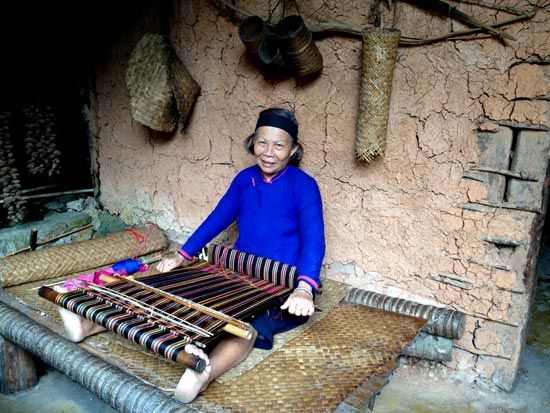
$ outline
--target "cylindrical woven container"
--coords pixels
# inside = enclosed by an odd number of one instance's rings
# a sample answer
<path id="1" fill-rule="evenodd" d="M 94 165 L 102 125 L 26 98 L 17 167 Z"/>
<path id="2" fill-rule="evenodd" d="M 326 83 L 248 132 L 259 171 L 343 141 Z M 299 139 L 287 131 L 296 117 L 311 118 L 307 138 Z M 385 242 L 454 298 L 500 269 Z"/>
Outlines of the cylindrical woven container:
<path id="1" fill-rule="evenodd" d="M 268 30 L 264 20 L 258 16 L 250 16 L 241 22 L 238 32 L 239 37 L 245 46 L 248 52 L 253 55 L 256 55 L 263 39 L 268 34 Z"/>
<path id="2" fill-rule="evenodd" d="M 0 287 L 10 286 L 67 275 L 113 263 L 125 259 L 165 249 L 168 243 L 163 231 L 153 224 L 144 227 L 111 234 L 86 241 L 43 249 L 8 257 L 0 258 Z"/>
<path id="3" fill-rule="evenodd" d="M 175 52 L 172 52 L 170 58 L 170 80 L 178 111 L 178 124 L 182 130 L 188 118 L 191 113 L 196 100 L 200 92 L 200 86 L 191 75 L 183 63 L 176 54 Z"/>
<path id="4" fill-rule="evenodd" d="M 173 131 L 177 123 L 171 83 L 169 77 L 169 59 L 171 50 L 165 36 L 147 33 L 142 37 L 133 50 L 128 62 L 126 74 L 126 81 L 130 96 L 130 105 L 133 117 L 135 121 L 154 130 L 166 132 Z"/>
<path id="5" fill-rule="evenodd" d="M 277 33 L 282 37 L 284 54 L 287 62 L 295 71 L 298 76 L 304 76 L 316 73 L 321 71 L 323 67 L 323 58 L 313 39 L 312 34 L 306 26 L 301 16 L 297 15 L 292 15 L 286 17 L 279 22 L 277 26 Z"/>
<path id="6" fill-rule="evenodd" d="M 262 41 L 259 48 L 258 52 L 258 56 L 260 61 L 265 69 L 270 72 L 279 72 L 285 70 L 285 60 L 282 52 L 280 46 L 281 41 L 279 37 L 272 34 L 268 34 Z"/>
<path id="7" fill-rule="evenodd" d="M 393 76 L 397 55 L 397 50 L 401 31 L 392 29 L 373 28 L 363 31 L 362 58 L 362 72 L 356 133 L 355 151 L 358 159 L 370 162 L 378 155 L 384 155 L 386 142 L 389 110 Z"/>
<path id="8" fill-rule="evenodd" d="M 424 318 L 427 322 L 424 326 L 424 330 L 434 335 L 455 339 L 461 338 L 465 331 L 466 321 L 466 315 L 460 311 L 421 304 L 411 301 L 356 288 L 352 288 L 345 298 L 345 301 L 368 306 L 406 315 Z"/>

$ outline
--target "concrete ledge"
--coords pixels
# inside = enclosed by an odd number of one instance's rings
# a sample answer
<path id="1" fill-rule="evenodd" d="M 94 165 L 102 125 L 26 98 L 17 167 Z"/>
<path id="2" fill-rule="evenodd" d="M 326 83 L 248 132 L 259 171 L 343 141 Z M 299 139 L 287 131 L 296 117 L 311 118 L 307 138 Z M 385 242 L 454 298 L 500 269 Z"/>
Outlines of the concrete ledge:
<path id="1" fill-rule="evenodd" d="M 38 229 L 38 241 L 54 237 L 62 234 L 74 228 L 80 227 L 91 223 L 93 217 L 83 212 L 72 211 L 62 212 L 63 213 L 52 212 L 47 215 L 43 220 L 31 222 L 0 230 L 0 256 L 2 256 L 29 246 L 29 236 L 31 229 Z M 61 239 L 48 245 L 48 246 L 59 245 L 91 239 L 93 232 L 92 228 Z"/>

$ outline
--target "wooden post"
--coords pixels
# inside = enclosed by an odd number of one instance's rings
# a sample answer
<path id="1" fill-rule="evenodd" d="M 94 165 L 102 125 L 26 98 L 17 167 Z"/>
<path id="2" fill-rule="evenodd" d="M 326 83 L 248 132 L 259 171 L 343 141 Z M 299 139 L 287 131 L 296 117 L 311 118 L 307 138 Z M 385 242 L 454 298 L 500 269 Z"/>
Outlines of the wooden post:
<path id="1" fill-rule="evenodd" d="M 27 389 L 38 383 L 38 376 L 35 364 L 31 355 L 0 335 L 0 393 L 5 394 L 13 394 Z"/>
<path id="2" fill-rule="evenodd" d="M 29 247 L 31 251 L 35 251 L 37 247 L 37 240 L 38 230 L 34 228 L 32 230 L 31 228 L 29 243 Z"/>

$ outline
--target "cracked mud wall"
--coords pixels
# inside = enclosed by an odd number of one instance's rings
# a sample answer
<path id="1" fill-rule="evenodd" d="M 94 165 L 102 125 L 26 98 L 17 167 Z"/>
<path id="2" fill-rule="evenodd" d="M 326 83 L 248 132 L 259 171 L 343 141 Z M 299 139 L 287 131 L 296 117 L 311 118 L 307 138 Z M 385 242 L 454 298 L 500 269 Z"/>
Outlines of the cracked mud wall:
<path id="1" fill-rule="evenodd" d="M 170 33 L 173 46 L 202 89 L 185 132 L 173 135 L 154 134 L 132 120 L 124 77 L 126 61 L 142 33 L 159 29 L 158 16 L 147 8 L 136 14 L 135 23 L 118 38 L 110 53 L 98 67 L 93 111 L 96 158 L 102 204 L 131 224 L 154 220 L 180 243 L 201 223 L 224 192 L 235 173 L 254 162 L 243 148 L 243 140 L 253 130 L 258 112 L 266 106 L 293 106 L 300 122 L 300 138 L 305 150 L 302 168 L 317 179 L 324 199 L 327 251 L 324 263 L 324 275 L 363 288 L 420 302 L 459 309 L 469 315 L 466 335 L 454 343 L 452 366 L 464 380 L 488 380 L 508 390 L 513 386 L 528 316 L 541 222 L 546 209 L 543 194 L 549 145 L 548 70 L 550 39 L 544 28 L 550 23 L 548 10 L 540 10 L 532 20 L 513 24 L 504 29 L 518 39 L 505 46 L 495 39 L 447 42 L 415 47 L 400 47 L 394 78 L 385 158 L 363 165 L 354 159 L 355 127 L 361 67 L 361 40 L 353 37 L 328 36 L 316 41 L 325 61 L 321 76 L 305 84 L 292 79 L 269 82 L 248 59 L 234 24 L 209 1 L 174 1 Z M 384 11 L 384 25 L 398 27 L 404 36 L 425 37 L 465 28 L 459 23 L 398 2 L 397 13 Z M 300 1 L 301 12 L 313 20 L 329 18 L 361 26 L 368 22 L 368 7 L 360 1 Z M 486 22 L 509 18 L 509 14 L 460 3 L 460 8 Z M 239 1 L 239 6 L 261 15 L 267 15 L 268 2 Z M 523 158 L 510 159 L 525 148 Z M 518 8 L 529 9 L 528 4 L 513 4 Z"/>

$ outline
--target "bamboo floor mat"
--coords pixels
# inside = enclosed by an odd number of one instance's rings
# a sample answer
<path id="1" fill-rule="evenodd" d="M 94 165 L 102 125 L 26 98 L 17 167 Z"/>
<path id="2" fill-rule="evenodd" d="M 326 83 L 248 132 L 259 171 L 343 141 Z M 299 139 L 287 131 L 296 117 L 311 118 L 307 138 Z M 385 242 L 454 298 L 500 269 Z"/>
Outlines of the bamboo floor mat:
<path id="1" fill-rule="evenodd" d="M 339 303 L 324 318 L 244 374 L 226 383 L 214 382 L 194 404 L 202 410 L 201 401 L 218 404 L 237 412 L 332 412 L 352 392 L 358 387 L 368 391 L 365 380 L 390 367 L 403 348 L 415 337 L 424 324 L 424 320 L 363 306 Z"/>
<path id="2" fill-rule="evenodd" d="M 145 348 L 111 332 L 104 332 L 86 338 L 80 345 L 92 353 L 113 364 L 128 373 L 167 392 L 173 392 L 184 370 L 182 366 L 168 360 Z M 283 334 L 276 335 L 276 339 L 272 350 L 267 350 L 254 349 L 244 362 L 219 377 L 217 381 L 226 382 L 248 371 L 286 343 L 301 334 L 324 317 L 336 305 L 346 296 L 351 287 L 346 284 L 328 279 L 323 281 L 323 293 L 316 298 L 316 307 L 319 311 L 312 315 L 307 323 Z M 77 275 L 71 275 L 48 280 L 39 281 L 6 288 L 5 291 L 15 298 L 21 303 L 40 312 L 54 320 L 59 327 L 57 333 L 63 334 L 61 319 L 58 312 L 58 306 L 38 296 L 37 289 L 43 285 L 56 283 L 65 279 L 73 278 Z M 146 272 L 139 276 L 150 274 Z M 39 317 L 36 321 L 41 322 Z"/>
<path id="3" fill-rule="evenodd" d="M 323 412 L 334 411 L 345 398 L 358 406 L 383 387 L 388 376 L 395 367 L 395 359 L 409 342 L 413 340 L 424 324 L 425 320 L 358 305 L 341 303 L 351 286 L 325 278 L 322 294 L 316 300 L 317 311 L 306 324 L 286 333 L 277 335 L 273 350 L 268 351 L 255 349 L 243 363 L 219 378 L 190 406 L 206 412 L 277 412 Z M 88 351 L 139 379 L 172 394 L 185 368 L 115 334 L 106 332 L 86 338 L 80 345 Z M 23 304 L 38 311 L 36 319 L 39 323 L 44 316 L 54 319 L 59 328 L 56 332 L 62 334 L 62 327 L 57 306 L 38 296 L 37 291 L 39 286 L 72 277 L 62 277 L 57 279 L 35 282 L 7 288 L 6 292 Z"/>

